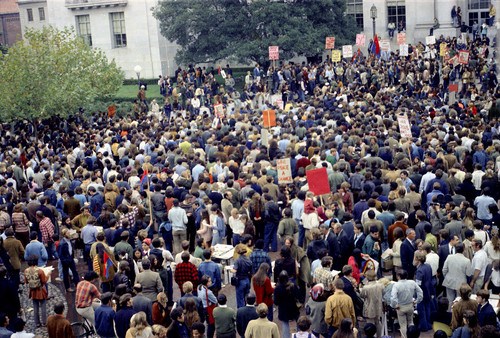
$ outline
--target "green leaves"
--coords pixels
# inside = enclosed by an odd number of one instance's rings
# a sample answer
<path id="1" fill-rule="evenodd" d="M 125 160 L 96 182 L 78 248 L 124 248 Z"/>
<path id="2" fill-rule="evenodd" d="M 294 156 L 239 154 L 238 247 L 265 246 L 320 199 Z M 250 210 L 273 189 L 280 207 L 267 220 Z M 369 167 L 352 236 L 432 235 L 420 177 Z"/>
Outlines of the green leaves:
<path id="1" fill-rule="evenodd" d="M 7 120 L 46 118 L 57 115 L 66 117 L 89 104 L 98 98 L 108 98 L 113 96 L 118 90 L 122 84 L 124 76 L 114 61 L 109 62 L 103 52 L 97 49 L 93 49 L 84 43 L 82 39 L 77 36 L 72 28 L 67 28 L 60 30 L 49 26 L 38 30 L 27 30 L 23 40 L 12 46 L 0 61 L 0 90 L 3 94 L 0 98 L 0 118 Z"/>
<path id="2" fill-rule="evenodd" d="M 338 44 L 353 44 L 357 28 L 351 18 L 345 15 L 345 0 L 283 0 L 279 1 L 259 0 L 163 0 L 153 9 L 155 18 L 159 20 L 162 34 L 170 41 L 174 41 L 181 46 L 176 55 L 176 60 L 181 63 L 214 63 L 223 59 L 247 62 L 252 61 L 262 63 L 268 62 L 268 46 L 277 44 L 280 48 L 280 59 L 287 59 L 297 56 L 316 56 L 323 53 L 326 36 L 335 36 Z"/>

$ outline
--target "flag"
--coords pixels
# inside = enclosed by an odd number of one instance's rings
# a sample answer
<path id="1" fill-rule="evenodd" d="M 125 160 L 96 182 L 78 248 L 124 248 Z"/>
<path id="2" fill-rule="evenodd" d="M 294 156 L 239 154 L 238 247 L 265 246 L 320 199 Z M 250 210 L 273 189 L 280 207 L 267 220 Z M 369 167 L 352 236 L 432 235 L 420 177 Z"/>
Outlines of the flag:
<path id="1" fill-rule="evenodd" d="M 375 54 L 378 56 L 380 56 L 380 47 L 377 35 L 375 35 L 374 42 L 375 50 Z"/>
<path id="2" fill-rule="evenodd" d="M 219 76 L 220 75 L 222 70 L 220 65 L 219 64 L 218 71 Z"/>
<path id="3" fill-rule="evenodd" d="M 352 62 L 352 63 L 356 63 L 356 53 L 353 53 Z"/>
<path id="4" fill-rule="evenodd" d="M 145 190 L 144 189 L 143 186 L 146 181 L 147 183 L 148 177 L 147 178 L 148 174 L 148 171 L 147 168 L 141 178 L 140 183 L 141 187 L 141 191 Z"/>
<path id="5" fill-rule="evenodd" d="M 108 277 L 109 279 L 109 272 L 112 266 L 114 265 L 112 260 L 111 259 L 107 254 L 105 250 L 104 252 L 103 259 L 103 265 L 104 269 L 103 273 L 107 279 Z"/>
<path id="6" fill-rule="evenodd" d="M 358 50 L 358 58 L 361 58 L 362 57 L 362 53 L 359 47 Z"/>

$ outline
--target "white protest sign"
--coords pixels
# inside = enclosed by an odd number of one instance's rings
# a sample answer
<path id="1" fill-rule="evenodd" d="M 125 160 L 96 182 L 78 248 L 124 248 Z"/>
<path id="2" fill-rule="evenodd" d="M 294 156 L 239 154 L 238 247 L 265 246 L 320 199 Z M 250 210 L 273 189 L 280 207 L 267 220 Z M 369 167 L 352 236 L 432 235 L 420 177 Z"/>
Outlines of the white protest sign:
<path id="1" fill-rule="evenodd" d="M 400 46 L 399 44 L 400 50 L 400 56 L 408 56 L 408 45 L 406 44 L 401 44 Z"/>
<path id="2" fill-rule="evenodd" d="M 353 54 L 352 47 L 352 45 L 346 45 L 342 47 L 342 53 L 344 58 L 352 58 Z"/>
<path id="3" fill-rule="evenodd" d="M 400 133 L 402 137 L 412 138 L 411 128 L 410 125 L 408 118 L 406 115 L 398 115 L 398 122 L 400 130 Z"/>
<path id="4" fill-rule="evenodd" d="M 278 183 L 280 184 L 284 183 L 285 184 L 289 183 L 293 183 L 293 181 L 291 171 L 291 165 L 290 160 L 291 159 L 288 158 L 284 159 L 277 159 L 277 163 Z"/>
<path id="5" fill-rule="evenodd" d="M 426 39 L 426 45 L 435 44 L 436 42 L 435 36 L 427 36 Z"/>
<path id="6" fill-rule="evenodd" d="M 382 52 L 389 52 L 390 50 L 390 41 L 388 40 L 381 40 L 380 43 L 380 47 Z"/>

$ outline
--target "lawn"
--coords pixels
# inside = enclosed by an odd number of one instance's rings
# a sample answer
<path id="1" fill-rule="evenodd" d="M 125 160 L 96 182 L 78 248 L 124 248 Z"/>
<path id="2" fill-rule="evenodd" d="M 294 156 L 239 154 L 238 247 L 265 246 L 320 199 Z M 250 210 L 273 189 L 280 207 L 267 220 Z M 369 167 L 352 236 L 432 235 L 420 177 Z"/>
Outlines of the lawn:
<path id="1" fill-rule="evenodd" d="M 123 85 L 119 90 L 117 94 L 116 95 L 117 98 L 136 98 L 137 96 L 138 90 L 138 86 L 136 85 Z M 147 85 L 146 97 L 148 101 L 153 98 L 158 98 L 162 97 L 160 94 L 160 87 L 157 85 Z"/>

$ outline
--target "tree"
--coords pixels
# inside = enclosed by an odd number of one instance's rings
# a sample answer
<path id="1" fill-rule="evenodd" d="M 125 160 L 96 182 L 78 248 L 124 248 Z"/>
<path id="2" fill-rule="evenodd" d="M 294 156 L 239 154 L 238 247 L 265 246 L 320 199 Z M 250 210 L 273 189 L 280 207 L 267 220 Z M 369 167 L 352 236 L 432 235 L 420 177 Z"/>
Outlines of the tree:
<path id="1" fill-rule="evenodd" d="M 48 26 L 38 30 L 32 30 L 28 29 L 24 35 L 24 40 L 18 42 L 8 49 L 8 53 L 0 57 L 0 93 L 0 118 L 5 121 L 27 120 L 36 126 L 37 119 L 45 119 L 55 116 L 66 117 L 76 112 L 98 98 L 111 98 L 118 90 L 122 84 L 124 77 L 123 73 L 117 66 L 114 61 L 108 62 L 104 53 L 85 44 L 83 40 L 77 36 L 72 28 L 66 28 L 61 30 Z"/>
<path id="2" fill-rule="evenodd" d="M 213 63 L 223 59 L 232 59 L 242 62 L 252 61 L 260 63 L 268 62 L 268 46 L 277 45 L 280 49 L 280 59 L 288 59 L 294 56 L 303 56 L 314 57 L 322 54 L 324 50 L 325 38 L 329 36 L 336 36 L 336 45 L 352 44 L 355 38 L 356 27 L 352 17 L 345 15 L 345 0 L 283 0 L 279 1 L 263 0 L 163 0 L 153 9 L 155 17 L 159 20 L 161 32 L 168 40 L 176 42 L 180 47 L 175 58 L 180 63 Z"/>

